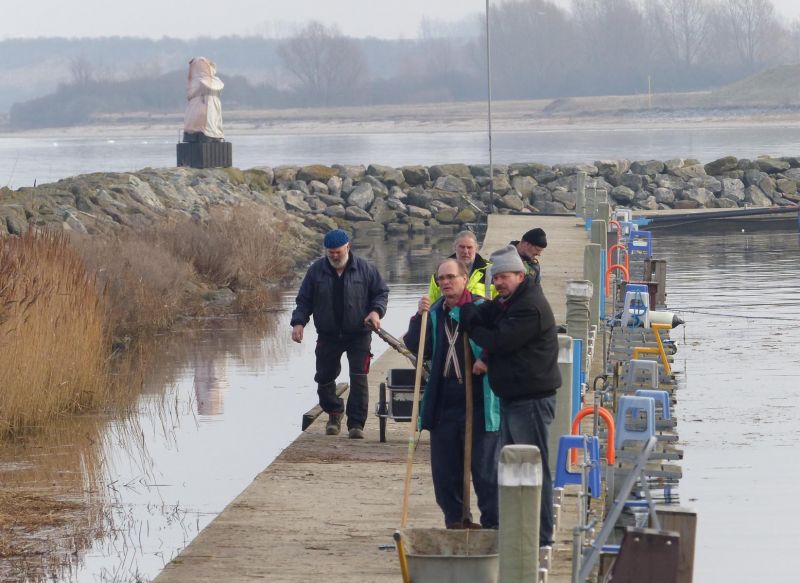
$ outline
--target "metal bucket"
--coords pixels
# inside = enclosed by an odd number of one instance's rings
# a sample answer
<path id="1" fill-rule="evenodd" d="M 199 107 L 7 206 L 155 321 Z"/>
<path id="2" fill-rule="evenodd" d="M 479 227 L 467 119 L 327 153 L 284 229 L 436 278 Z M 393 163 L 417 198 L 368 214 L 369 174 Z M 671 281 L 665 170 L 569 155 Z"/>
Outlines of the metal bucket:
<path id="1" fill-rule="evenodd" d="M 408 566 L 410 580 L 414 583 L 497 583 L 499 562 L 498 557 L 498 530 L 454 530 L 430 528 L 409 528 L 400 530 Z"/>

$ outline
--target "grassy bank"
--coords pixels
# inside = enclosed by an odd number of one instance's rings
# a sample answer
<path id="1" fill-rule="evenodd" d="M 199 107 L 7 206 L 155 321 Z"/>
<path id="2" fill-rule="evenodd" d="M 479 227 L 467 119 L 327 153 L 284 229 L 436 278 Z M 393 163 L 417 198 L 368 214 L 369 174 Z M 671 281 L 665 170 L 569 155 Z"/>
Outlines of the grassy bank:
<path id="1" fill-rule="evenodd" d="M 255 313 L 266 311 L 273 300 L 268 288 L 292 274 L 298 242 L 289 225 L 277 220 L 269 209 L 254 204 L 212 209 L 204 222 L 185 216 L 139 232 L 128 231 L 119 236 L 71 236 L 31 230 L 25 236 L 0 238 L 0 344 L 0 369 L 5 374 L 4 389 L 0 394 L 0 435 L 12 435 L 44 425 L 55 417 L 100 406 L 114 398 L 110 369 L 116 366 L 111 350 L 151 332 L 167 329 L 183 316 L 233 311 Z M 209 303 L 206 299 L 222 295 L 226 301 Z"/>

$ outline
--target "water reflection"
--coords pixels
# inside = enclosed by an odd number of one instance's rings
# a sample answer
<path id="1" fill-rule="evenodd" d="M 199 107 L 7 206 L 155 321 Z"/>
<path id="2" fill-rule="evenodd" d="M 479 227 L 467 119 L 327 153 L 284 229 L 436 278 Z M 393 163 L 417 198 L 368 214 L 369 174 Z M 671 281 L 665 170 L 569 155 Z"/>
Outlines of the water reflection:
<path id="1" fill-rule="evenodd" d="M 658 231 L 654 245 L 658 255 L 668 260 L 668 305 L 686 318 L 685 339 L 676 357 L 687 373 L 687 385 L 678 402 L 679 430 L 685 453 L 681 501 L 699 512 L 695 572 L 695 581 L 756 581 L 787 582 L 797 580 L 786 559 L 793 551 L 797 536 L 792 511 L 788 511 L 800 473 L 797 466 L 789 461 L 800 434 L 800 396 L 796 390 L 800 362 L 800 266 L 796 231 L 743 232 L 669 235 Z M 729 561 L 731 555 L 746 556 L 745 561 Z"/>
<path id="2" fill-rule="evenodd" d="M 174 333 L 162 335 L 134 348 L 134 353 L 145 365 L 135 377 L 139 397 L 121 413 L 68 419 L 18 443 L 7 444 L 0 448 L 0 472 L 5 492 L 19 493 L 20 489 L 75 505 L 62 508 L 63 522 L 31 536 L 48 538 L 45 554 L 14 558 L 25 550 L 0 543 L 0 580 L 120 581 L 150 579 L 234 498 L 299 433 L 301 414 L 317 402 L 313 377 L 313 331 L 300 346 L 289 341 L 289 314 L 295 290 L 277 297 L 279 310 L 247 324 L 232 318 L 201 320 Z M 452 252 L 452 236 L 441 238 L 362 239 L 354 243 L 355 251 L 374 261 L 391 284 L 390 307 L 383 325 L 397 335 L 403 333 L 438 259 Z M 376 339 L 372 352 L 380 354 L 388 348 Z M 1 541 L 10 540 L 4 528 Z"/>

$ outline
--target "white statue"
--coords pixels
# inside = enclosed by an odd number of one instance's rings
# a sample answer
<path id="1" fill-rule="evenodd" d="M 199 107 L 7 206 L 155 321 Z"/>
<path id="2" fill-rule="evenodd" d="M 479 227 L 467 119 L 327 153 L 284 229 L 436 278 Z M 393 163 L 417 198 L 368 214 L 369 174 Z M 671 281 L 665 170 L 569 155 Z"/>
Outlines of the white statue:
<path id="1" fill-rule="evenodd" d="M 221 141 L 224 136 L 223 132 L 220 94 L 225 84 L 216 75 L 216 65 L 205 57 L 195 57 L 189 63 L 189 69 L 187 93 L 188 104 L 185 112 L 184 131 L 184 141 L 190 142 L 203 141 Z"/>

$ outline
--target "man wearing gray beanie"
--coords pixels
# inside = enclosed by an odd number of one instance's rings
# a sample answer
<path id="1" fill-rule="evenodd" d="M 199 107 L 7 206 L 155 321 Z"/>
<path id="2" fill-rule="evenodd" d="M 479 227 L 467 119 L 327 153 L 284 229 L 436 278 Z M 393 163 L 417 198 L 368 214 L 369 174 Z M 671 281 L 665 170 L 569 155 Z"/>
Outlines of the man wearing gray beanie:
<path id="1" fill-rule="evenodd" d="M 562 381 L 558 367 L 558 344 L 555 318 L 541 287 L 531 275 L 527 275 L 525 267 L 515 247 L 510 245 L 493 253 L 490 258 L 492 266 L 492 282 L 499 293 L 497 298 L 479 305 L 467 304 L 461 308 L 461 322 L 473 341 L 483 348 L 491 388 L 500 399 L 500 434 L 501 446 L 512 444 L 528 444 L 537 446 L 541 452 L 543 477 L 540 522 L 540 546 L 551 546 L 553 542 L 552 479 L 549 469 L 548 428 L 554 417 L 556 392 Z"/>

